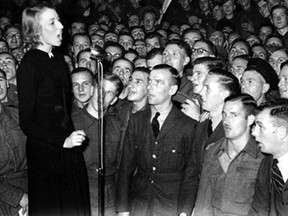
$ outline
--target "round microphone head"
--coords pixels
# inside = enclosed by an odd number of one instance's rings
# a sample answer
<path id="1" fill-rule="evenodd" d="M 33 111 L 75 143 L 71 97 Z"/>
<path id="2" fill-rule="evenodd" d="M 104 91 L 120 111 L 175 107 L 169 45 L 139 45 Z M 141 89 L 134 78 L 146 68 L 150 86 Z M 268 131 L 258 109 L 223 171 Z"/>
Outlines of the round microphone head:
<path id="1" fill-rule="evenodd" d="M 96 60 L 100 60 L 100 61 L 104 59 L 105 59 L 106 55 L 106 53 L 104 49 L 97 45 L 93 45 L 91 48 L 91 54 L 90 59 Z"/>

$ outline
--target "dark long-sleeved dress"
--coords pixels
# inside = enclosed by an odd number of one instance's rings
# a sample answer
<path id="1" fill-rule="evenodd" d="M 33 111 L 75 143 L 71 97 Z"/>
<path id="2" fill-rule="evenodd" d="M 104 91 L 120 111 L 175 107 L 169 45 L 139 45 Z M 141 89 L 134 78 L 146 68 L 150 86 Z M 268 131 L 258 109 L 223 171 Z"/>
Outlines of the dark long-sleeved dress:
<path id="1" fill-rule="evenodd" d="M 74 130 L 69 111 L 71 89 L 69 73 L 66 67 L 63 56 L 53 50 L 53 57 L 49 57 L 48 53 L 35 49 L 26 53 L 19 66 L 17 72 L 17 83 L 19 99 L 19 107 L 20 125 L 27 137 L 28 186 L 29 200 L 29 215 L 89 215 L 89 195 L 87 175 L 83 155 L 80 147 L 76 147 L 69 149 L 63 148 L 64 141 L 71 133 Z"/>

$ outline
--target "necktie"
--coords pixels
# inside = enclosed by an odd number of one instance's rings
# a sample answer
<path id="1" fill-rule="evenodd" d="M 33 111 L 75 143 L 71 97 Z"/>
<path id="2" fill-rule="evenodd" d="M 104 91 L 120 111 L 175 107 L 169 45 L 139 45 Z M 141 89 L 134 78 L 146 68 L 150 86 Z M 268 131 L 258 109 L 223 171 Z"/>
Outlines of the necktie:
<path id="1" fill-rule="evenodd" d="M 213 131 L 212 128 L 212 121 L 210 118 L 208 122 L 207 131 L 208 137 L 210 137 Z"/>
<path id="2" fill-rule="evenodd" d="M 155 137 L 157 137 L 159 133 L 159 123 L 157 119 L 160 115 L 160 114 L 161 113 L 157 112 L 156 113 L 152 120 L 152 124 L 151 124 Z"/>
<path id="3" fill-rule="evenodd" d="M 281 173 L 277 164 L 278 164 L 278 160 L 277 159 L 273 159 L 272 167 L 272 171 L 271 174 L 272 180 L 274 187 L 278 189 L 280 192 L 281 193 L 282 193 L 284 186 L 284 181 Z"/>

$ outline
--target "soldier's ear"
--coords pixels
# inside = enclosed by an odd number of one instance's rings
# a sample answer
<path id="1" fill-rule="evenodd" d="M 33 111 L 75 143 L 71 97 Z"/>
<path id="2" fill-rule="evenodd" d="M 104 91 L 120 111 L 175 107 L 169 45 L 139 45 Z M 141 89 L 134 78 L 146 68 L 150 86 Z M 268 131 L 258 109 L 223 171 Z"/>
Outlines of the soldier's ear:
<path id="1" fill-rule="evenodd" d="M 248 121 L 248 125 L 250 126 L 254 123 L 255 119 L 255 115 L 250 115 L 247 117 Z"/>
<path id="2" fill-rule="evenodd" d="M 281 126 L 277 128 L 277 133 L 280 139 L 282 139 L 286 137 L 287 135 L 287 131 L 286 127 L 282 126 Z"/>
<path id="3" fill-rule="evenodd" d="M 110 105 L 112 105 L 116 103 L 118 99 L 118 97 L 114 97 L 114 98 L 110 103 Z"/>
<path id="4" fill-rule="evenodd" d="M 177 85 L 173 85 L 170 87 L 169 94 L 171 95 L 175 95 L 178 89 L 178 86 Z"/>

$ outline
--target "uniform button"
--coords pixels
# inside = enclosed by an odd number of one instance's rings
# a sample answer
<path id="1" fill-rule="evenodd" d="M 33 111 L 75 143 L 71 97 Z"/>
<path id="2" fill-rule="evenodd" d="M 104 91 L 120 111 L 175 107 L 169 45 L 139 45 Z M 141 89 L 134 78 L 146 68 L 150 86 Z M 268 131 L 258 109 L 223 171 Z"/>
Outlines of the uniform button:
<path id="1" fill-rule="evenodd" d="M 156 167 L 152 167 L 152 170 L 155 171 L 156 171 Z"/>
<path id="2" fill-rule="evenodd" d="M 152 156 L 155 160 L 157 156 L 154 154 Z"/>
<path id="3" fill-rule="evenodd" d="M 155 144 L 156 145 L 159 143 L 156 141 Z"/>
<path id="4" fill-rule="evenodd" d="M 151 180 L 151 184 L 155 183 L 153 182 L 155 181 Z"/>

